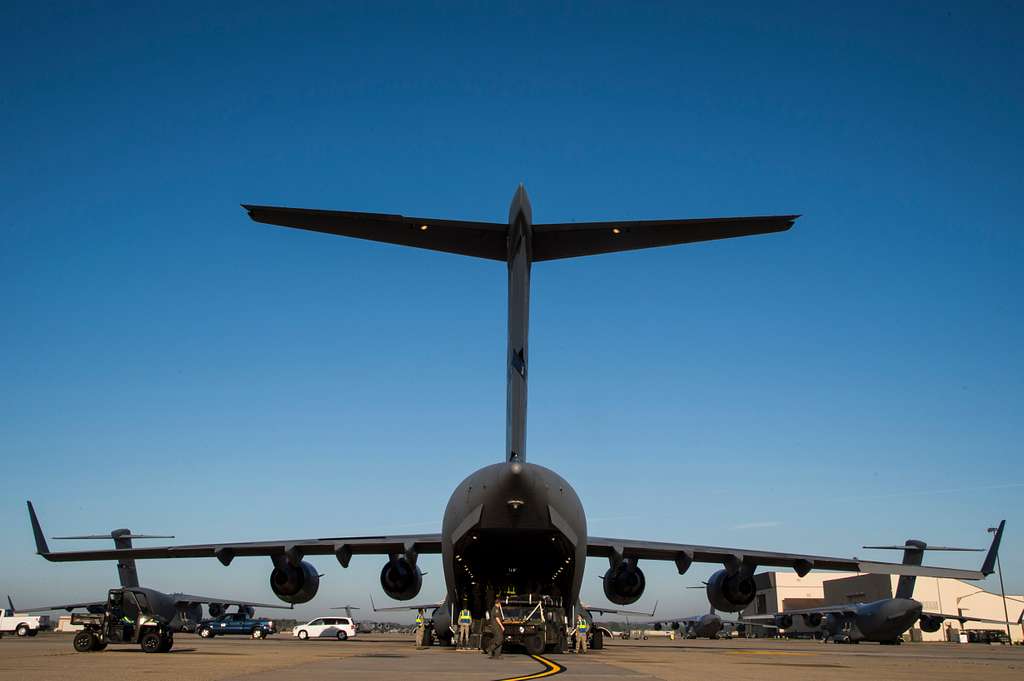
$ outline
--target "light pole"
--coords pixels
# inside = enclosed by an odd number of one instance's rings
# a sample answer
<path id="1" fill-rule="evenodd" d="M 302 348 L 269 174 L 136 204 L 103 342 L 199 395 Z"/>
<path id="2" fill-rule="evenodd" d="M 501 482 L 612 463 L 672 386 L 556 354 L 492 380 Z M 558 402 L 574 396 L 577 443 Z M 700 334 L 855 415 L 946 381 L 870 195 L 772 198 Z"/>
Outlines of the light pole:
<path id="1" fill-rule="evenodd" d="M 1003 580 L 1003 574 L 1001 568 L 1001 563 L 997 552 L 997 566 L 999 577 L 1001 592 L 1004 608 L 1004 621 L 1006 624 L 1006 631 L 1008 638 L 1008 644 L 1012 646 L 1012 636 L 1009 622 L 1007 605 Z M 986 529 L 990 533 L 995 533 L 998 529 L 994 527 L 990 527 Z"/>

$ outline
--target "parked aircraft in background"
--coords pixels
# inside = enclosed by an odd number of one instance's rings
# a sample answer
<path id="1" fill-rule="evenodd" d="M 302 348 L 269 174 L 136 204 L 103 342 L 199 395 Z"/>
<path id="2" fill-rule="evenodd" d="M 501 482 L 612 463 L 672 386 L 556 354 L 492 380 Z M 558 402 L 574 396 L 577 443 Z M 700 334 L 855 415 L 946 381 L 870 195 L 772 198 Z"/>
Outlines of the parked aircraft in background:
<path id="1" fill-rule="evenodd" d="M 1003 621 L 927 611 L 919 601 L 912 599 L 916 578 L 912 573 L 899 577 L 895 596 L 870 602 L 824 606 L 786 611 L 772 615 L 759 615 L 743 617 L 744 623 L 770 622 L 781 629 L 793 627 L 794 617 L 800 616 L 808 627 L 818 627 L 827 641 L 850 643 L 868 641 L 886 644 L 899 644 L 903 636 L 916 622 L 924 632 L 938 632 L 944 620 L 955 620 L 962 623 L 969 622 L 1007 624 Z M 979 550 L 948 547 L 930 547 L 924 541 L 910 539 L 903 546 L 868 546 L 862 548 L 875 549 L 902 549 L 904 553 L 903 565 L 920 566 L 925 551 L 977 551 Z M 994 558 L 1005 524 L 1005 519 L 998 526 L 989 556 Z"/>
<path id="2" fill-rule="evenodd" d="M 475 619 L 480 619 L 496 595 L 512 593 L 551 601 L 570 622 L 583 609 L 579 601 L 586 557 L 606 558 L 609 564 L 603 578 L 605 596 L 615 605 L 629 605 L 641 599 L 647 582 L 639 560 L 668 561 L 683 575 L 695 561 L 723 566 L 707 580 L 708 601 L 719 610 L 738 613 L 754 599 L 754 572 L 761 567 L 790 567 L 802 576 L 815 569 L 981 579 L 994 571 L 987 560 L 979 571 L 880 563 L 852 558 L 590 536 L 583 504 L 569 482 L 552 470 L 526 461 L 526 438 L 530 274 L 534 262 L 786 231 L 795 223 L 796 215 L 729 218 L 534 224 L 531 204 L 522 185 L 515 191 L 506 223 L 449 220 L 393 215 L 246 205 L 249 217 L 258 222 L 494 260 L 504 263 L 508 282 L 506 438 L 503 460 L 479 469 L 456 486 L 444 511 L 440 532 L 385 536 L 331 537 L 64 552 L 50 552 L 36 526 L 37 552 L 49 561 L 112 560 L 214 557 L 227 567 L 236 557 L 264 556 L 271 560 L 270 582 L 273 592 L 286 603 L 306 603 L 316 596 L 320 572 L 305 559 L 318 555 L 333 556 L 346 568 L 354 555 L 385 556 L 379 584 L 390 598 L 406 602 L 416 598 L 422 587 L 422 573 L 416 562 L 421 554 L 441 554 L 446 594 L 434 612 L 435 625 L 442 631 L 450 627 L 452 604 L 468 603 Z M 426 399 L 437 399 L 437 388 Z"/>
<path id="3" fill-rule="evenodd" d="M 239 612 L 252 616 L 256 607 L 291 609 L 292 605 L 260 603 L 227 598 L 199 596 L 177 592 L 167 593 L 140 586 L 137 568 L 134 559 L 120 556 L 117 561 L 118 576 L 121 586 L 130 589 L 137 598 L 145 598 L 154 612 L 164 617 L 173 629 L 192 630 L 203 620 L 202 604 L 206 604 L 211 617 L 216 618 L 226 613 L 229 606 L 236 606 Z M 116 548 L 120 550 L 133 550 L 132 539 L 173 538 L 165 536 L 132 534 L 129 529 L 115 529 L 106 535 L 85 535 L 52 538 L 57 540 L 113 539 Z M 24 612 L 39 612 L 83 609 L 95 614 L 103 614 L 107 600 L 66 603 L 24 609 Z M 48 549 L 33 506 L 30 501 L 28 507 L 38 548 Z"/>

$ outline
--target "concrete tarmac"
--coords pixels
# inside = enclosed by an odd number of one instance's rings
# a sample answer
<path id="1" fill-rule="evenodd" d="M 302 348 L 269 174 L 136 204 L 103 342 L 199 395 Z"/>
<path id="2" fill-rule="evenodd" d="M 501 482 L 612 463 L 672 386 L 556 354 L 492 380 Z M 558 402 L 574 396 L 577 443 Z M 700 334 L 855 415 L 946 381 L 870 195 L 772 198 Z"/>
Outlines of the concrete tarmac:
<path id="1" fill-rule="evenodd" d="M 70 635 L 50 633 L 23 639 L 6 636 L 0 641 L 0 681 L 116 681 L 193 679 L 197 681 L 268 681 L 272 679 L 403 681 L 410 679 L 442 679 L 460 681 L 493 681 L 542 675 L 549 667 L 525 655 L 506 653 L 502 660 L 491 660 L 482 654 L 437 647 L 418 651 L 407 636 L 367 635 L 345 642 L 330 640 L 300 642 L 289 635 L 278 635 L 262 642 L 240 637 L 218 637 L 209 641 L 185 634 L 176 635 L 174 650 L 168 654 L 145 654 L 136 646 L 111 646 L 99 653 L 74 653 Z M 546 656 L 564 670 L 559 678 L 684 681 L 726 677 L 732 681 L 850 681 L 855 680 L 936 681 L 1024 680 L 1024 647 L 922 643 L 894 647 L 873 645 L 828 645 L 815 642 L 775 640 L 670 641 L 661 639 L 646 641 L 611 641 L 603 651 L 591 651 L 585 656 L 567 654 Z"/>

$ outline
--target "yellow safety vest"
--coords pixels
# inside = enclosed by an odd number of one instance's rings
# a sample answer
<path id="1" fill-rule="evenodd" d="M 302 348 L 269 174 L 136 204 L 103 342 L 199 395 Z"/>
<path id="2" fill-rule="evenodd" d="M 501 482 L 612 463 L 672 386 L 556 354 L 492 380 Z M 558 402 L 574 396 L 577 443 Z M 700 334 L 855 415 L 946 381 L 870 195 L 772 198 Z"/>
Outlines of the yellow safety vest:
<path id="1" fill-rule="evenodd" d="M 579 632 L 584 633 L 588 630 L 588 626 L 586 622 L 581 620 L 578 624 L 577 627 Z"/>
<path id="2" fill-rule="evenodd" d="M 471 614 L 469 610 L 464 609 L 460 612 L 459 617 L 459 624 L 471 624 L 472 620 Z"/>
<path id="3" fill-rule="evenodd" d="M 424 620 L 423 616 L 417 615 L 417 616 L 415 621 L 417 625 L 419 625 L 423 624 Z"/>

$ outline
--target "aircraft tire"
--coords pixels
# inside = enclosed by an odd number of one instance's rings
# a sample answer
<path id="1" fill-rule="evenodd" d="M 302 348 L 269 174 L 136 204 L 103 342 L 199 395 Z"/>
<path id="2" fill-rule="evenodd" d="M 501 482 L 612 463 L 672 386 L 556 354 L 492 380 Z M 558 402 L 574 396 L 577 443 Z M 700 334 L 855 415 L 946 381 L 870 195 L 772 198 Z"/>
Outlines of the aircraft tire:
<path id="1" fill-rule="evenodd" d="M 31 637 L 35 637 L 38 633 L 39 629 L 30 629 L 28 632 L 28 636 Z"/>
<path id="2" fill-rule="evenodd" d="M 603 633 L 599 630 L 595 630 L 591 636 L 590 647 L 593 650 L 599 650 L 603 649 Z M 643 637 L 646 639 L 647 637 Z"/>
<path id="3" fill-rule="evenodd" d="M 108 644 L 105 642 L 101 641 L 98 637 L 94 637 L 94 643 L 91 650 L 95 652 L 99 652 L 105 650 Z"/>
<path id="4" fill-rule="evenodd" d="M 85 630 L 77 632 L 73 640 L 73 648 L 78 652 L 90 652 L 94 650 L 94 646 L 98 639 L 89 631 Z"/>
<path id="5" fill-rule="evenodd" d="M 161 638 L 160 650 L 157 652 L 165 653 L 170 651 L 173 646 L 173 637 L 168 635 Z"/>

